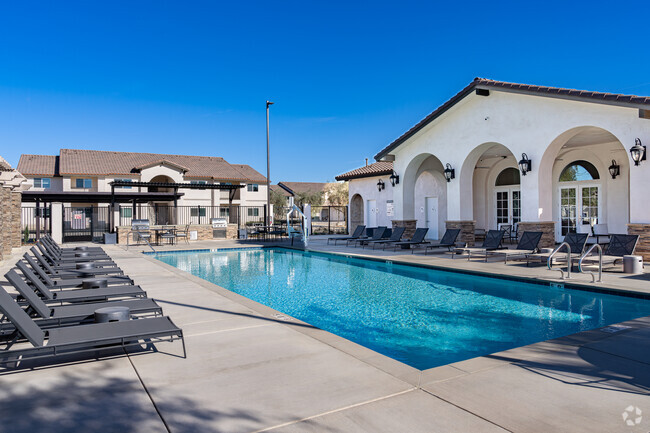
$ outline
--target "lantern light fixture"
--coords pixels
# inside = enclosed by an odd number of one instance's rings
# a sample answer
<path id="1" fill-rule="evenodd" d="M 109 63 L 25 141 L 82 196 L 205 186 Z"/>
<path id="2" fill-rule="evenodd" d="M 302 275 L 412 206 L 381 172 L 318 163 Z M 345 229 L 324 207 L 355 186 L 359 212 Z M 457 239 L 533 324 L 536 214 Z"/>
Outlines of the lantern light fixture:
<path id="1" fill-rule="evenodd" d="M 383 180 L 379 179 L 379 181 L 377 183 L 378 191 L 381 192 L 384 188 L 385 190 L 385 182 L 384 184 Z"/>
<path id="2" fill-rule="evenodd" d="M 646 160 L 646 146 L 642 145 L 640 138 L 635 138 L 635 145 L 630 149 L 630 153 L 631 157 L 634 162 L 635 166 L 639 166 L 641 161 Z"/>
<path id="3" fill-rule="evenodd" d="M 455 171 L 448 162 L 444 171 L 444 175 L 448 183 L 449 182 L 455 178 Z"/>
<path id="4" fill-rule="evenodd" d="M 530 159 L 528 157 L 526 153 L 522 153 L 522 158 L 519 162 L 518 164 L 521 172 L 524 177 L 528 172 L 532 171 L 532 163 Z"/>
<path id="5" fill-rule="evenodd" d="M 615 180 L 616 176 L 620 175 L 620 165 L 617 164 L 615 160 L 612 160 L 612 164 L 610 165 L 608 169 L 613 180 L 614 178 Z"/>
<path id="6" fill-rule="evenodd" d="M 399 184 L 399 176 L 393 169 L 393 171 L 389 179 L 393 187 L 398 184 Z"/>

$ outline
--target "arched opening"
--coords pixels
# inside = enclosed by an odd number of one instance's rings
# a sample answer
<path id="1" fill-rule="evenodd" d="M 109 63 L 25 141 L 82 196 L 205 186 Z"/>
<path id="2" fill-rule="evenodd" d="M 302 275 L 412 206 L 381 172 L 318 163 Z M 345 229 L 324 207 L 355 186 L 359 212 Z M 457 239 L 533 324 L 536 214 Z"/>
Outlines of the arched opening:
<path id="1" fill-rule="evenodd" d="M 447 217 L 447 183 L 444 177 L 444 166 L 438 158 L 430 154 L 420 154 L 410 162 L 405 173 L 403 183 L 403 214 L 405 220 L 416 220 L 416 227 L 428 228 L 427 239 L 437 239 L 444 233 Z"/>
<path id="2" fill-rule="evenodd" d="M 364 201 L 360 194 L 355 194 L 350 201 L 350 230 L 352 231 L 359 225 L 364 225 Z"/>
<path id="3" fill-rule="evenodd" d="M 627 151 L 617 137 L 608 131 L 594 126 L 583 126 L 565 132 L 552 142 L 540 162 L 540 194 L 547 194 L 552 197 L 552 219 L 555 223 L 555 233 L 556 241 L 560 241 L 568 232 L 577 232 L 590 233 L 595 224 L 601 225 L 600 230 L 612 233 L 626 233 L 629 220 L 629 167 Z M 620 174 L 613 180 L 609 174 L 608 167 L 614 159 L 620 167 Z"/>
<path id="4" fill-rule="evenodd" d="M 495 209 L 496 213 L 495 217 L 496 227 L 500 227 L 504 225 L 509 225 L 513 227 L 521 221 L 521 200 L 520 173 L 519 169 L 514 167 L 509 167 L 500 171 L 496 178 L 494 186 L 495 196 Z"/>
<path id="5" fill-rule="evenodd" d="M 174 183 L 174 181 L 169 177 L 165 175 L 158 175 L 154 177 L 153 177 L 150 182 L 157 183 Z M 153 187 L 149 187 L 149 192 L 174 192 L 173 188 Z"/>

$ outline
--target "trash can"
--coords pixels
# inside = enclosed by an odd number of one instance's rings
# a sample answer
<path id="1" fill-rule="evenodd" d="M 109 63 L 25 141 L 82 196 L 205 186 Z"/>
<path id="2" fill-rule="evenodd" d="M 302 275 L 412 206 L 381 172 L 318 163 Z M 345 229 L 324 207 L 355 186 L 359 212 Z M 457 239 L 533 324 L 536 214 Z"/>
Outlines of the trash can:
<path id="1" fill-rule="evenodd" d="M 117 242 L 116 233 L 104 233 L 104 244 L 116 244 Z"/>
<path id="2" fill-rule="evenodd" d="M 639 274 L 643 272 L 643 260 L 642 256 L 630 255 L 625 255 L 623 258 L 623 263 L 624 273 L 629 274 Z"/>

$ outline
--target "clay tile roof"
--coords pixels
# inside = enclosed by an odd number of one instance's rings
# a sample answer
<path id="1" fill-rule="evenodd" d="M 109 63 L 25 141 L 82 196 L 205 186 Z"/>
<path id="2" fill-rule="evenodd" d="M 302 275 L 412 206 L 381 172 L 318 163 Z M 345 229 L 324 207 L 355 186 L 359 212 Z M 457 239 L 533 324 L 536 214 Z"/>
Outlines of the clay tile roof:
<path id="1" fill-rule="evenodd" d="M 598 102 L 613 105 L 619 105 L 632 107 L 645 106 L 650 106 L 650 96 L 642 96 L 619 94 L 553 87 L 523 84 L 498 81 L 477 77 L 467 86 L 443 104 L 374 156 L 375 160 L 379 160 L 448 110 L 465 97 L 471 93 L 477 88 L 500 91 L 506 91 L 531 95 L 569 99 L 586 102 Z"/>
<path id="2" fill-rule="evenodd" d="M 308 192 L 312 193 L 317 192 L 323 192 L 327 183 L 307 182 L 279 182 L 278 186 L 286 191 L 291 195 L 298 193 L 304 193 Z"/>
<path id="3" fill-rule="evenodd" d="M 245 176 L 249 181 L 259 183 L 266 183 L 266 177 L 250 166 L 245 164 L 230 164 L 233 166 Z"/>
<path id="4" fill-rule="evenodd" d="M 31 175 L 54 176 L 58 175 L 58 156 L 50 155 L 35 155 L 23 154 L 20 158 L 17 169 L 22 175 Z"/>
<path id="5" fill-rule="evenodd" d="M 242 169 L 240 165 L 232 165 L 220 157 L 142 153 L 87 150 L 60 149 L 60 175 L 126 175 L 135 173 L 142 169 L 154 165 L 164 163 L 178 167 L 185 171 L 185 178 L 202 178 L 231 181 L 260 181 L 261 174 L 257 173 L 254 179 L 250 179 L 253 169 Z"/>
<path id="6" fill-rule="evenodd" d="M 392 174 L 393 168 L 393 162 L 389 161 L 381 161 L 344 173 L 335 177 L 337 181 L 348 180 L 360 178 L 377 176 L 384 175 L 388 175 Z"/>

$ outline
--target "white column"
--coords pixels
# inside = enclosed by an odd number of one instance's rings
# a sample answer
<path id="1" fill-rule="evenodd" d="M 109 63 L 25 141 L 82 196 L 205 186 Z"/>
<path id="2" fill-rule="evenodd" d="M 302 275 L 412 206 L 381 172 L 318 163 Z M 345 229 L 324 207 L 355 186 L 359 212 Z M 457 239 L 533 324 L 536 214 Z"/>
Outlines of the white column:
<path id="1" fill-rule="evenodd" d="M 311 205 L 305 203 L 304 207 L 303 212 L 305 216 L 305 226 L 307 230 L 309 235 L 311 235 Z"/>
<path id="2" fill-rule="evenodd" d="M 63 243 L 62 235 L 63 236 L 62 230 L 63 226 L 63 203 L 52 203 L 51 213 L 52 233 L 52 237 L 56 243 Z"/>

